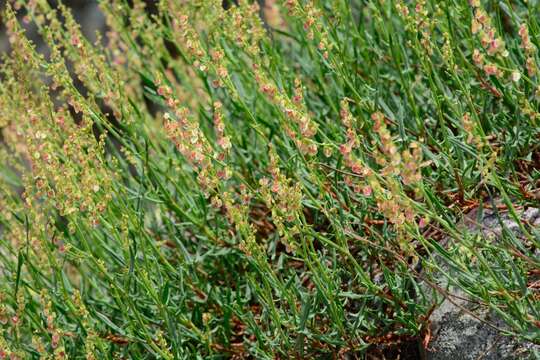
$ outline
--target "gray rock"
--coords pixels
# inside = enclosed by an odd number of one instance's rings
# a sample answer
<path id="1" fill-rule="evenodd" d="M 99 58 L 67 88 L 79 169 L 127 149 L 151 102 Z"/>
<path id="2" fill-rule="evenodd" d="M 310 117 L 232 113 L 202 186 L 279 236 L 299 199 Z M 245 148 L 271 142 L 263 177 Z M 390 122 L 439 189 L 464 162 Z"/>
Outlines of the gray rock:
<path id="1" fill-rule="evenodd" d="M 508 359 L 519 359 L 534 358 L 534 350 L 540 351 L 540 347 L 529 342 L 523 342 L 501 334 L 495 329 L 480 321 L 463 310 L 463 307 L 480 318 L 487 321 L 499 328 L 505 328 L 504 322 L 492 313 L 481 307 L 472 305 L 468 301 L 457 298 L 452 299 L 453 303 L 446 299 L 437 310 L 435 310 L 431 318 L 433 339 L 427 353 L 427 360 L 470 360 L 483 359 L 487 360 Z M 467 298 L 466 294 L 461 290 L 453 288 L 449 292 L 460 297 Z"/>
<path id="2" fill-rule="evenodd" d="M 439 286 L 446 288 L 452 299 L 445 299 L 442 303 L 433 313 L 431 317 L 432 329 L 432 339 L 426 354 L 427 360 L 471 360 L 482 359 L 487 360 L 510 359 L 540 359 L 540 345 L 536 345 L 526 341 L 522 341 L 502 334 L 496 329 L 485 323 L 489 323 L 500 329 L 507 328 L 503 320 L 493 312 L 474 302 L 468 294 L 458 287 L 448 286 L 448 279 L 440 277 L 437 282 Z M 503 232 L 503 226 L 518 237 L 522 238 L 519 225 L 514 221 L 508 213 L 500 212 L 498 217 L 493 211 L 485 211 L 479 225 L 476 221 L 477 213 L 469 214 L 467 221 L 461 226 L 470 230 L 480 232 L 487 238 L 499 238 Z M 532 231 L 540 229 L 540 209 L 534 208 L 527 208 L 519 213 L 522 223 Z M 445 271 L 449 271 L 449 267 L 438 258 L 436 260 Z"/>

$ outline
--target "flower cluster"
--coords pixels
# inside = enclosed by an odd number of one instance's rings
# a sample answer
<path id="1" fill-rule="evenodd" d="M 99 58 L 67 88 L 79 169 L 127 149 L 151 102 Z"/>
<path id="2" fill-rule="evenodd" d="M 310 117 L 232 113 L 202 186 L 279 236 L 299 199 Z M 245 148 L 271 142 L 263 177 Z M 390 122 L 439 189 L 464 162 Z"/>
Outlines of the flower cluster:
<path id="1" fill-rule="evenodd" d="M 355 156 L 353 151 L 359 147 L 359 142 L 354 124 L 354 118 L 351 113 L 349 107 L 348 101 L 345 99 L 341 101 L 340 116 L 341 120 L 346 130 L 346 135 L 347 141 L 343 144 L 341 144 L 339 150 L 345 161 L 345 164 L 356 174 L 361 174 L 365 168 L 362 164 L 361 160 Z"/>
<path id="2" fill-rule="evenodd" d="M 216 48 L 212 49 L 210 54 L 212 61 L 209 66 L 214 69 L 217 76 L 215 80 L 213 80 L 213 86 L 217 88 L 217 87 L 221 87 L 224 85 L 224 81 L 228 78 L 229 74 L 224 59 L 224 53 L 222 49 L 217 45 Z"/>
<path id="3" fill-rule="evenodd" d="M 381 142 L 381 149 L 383 156 L 376 156 L 376 161 L 382 168 L 381 172 L 383 176 L 393 175 L 395 176 L 399 175 L 399 167 L 401 163 L 401 155 L 398 151 L 397 147 L 392 139 L 392 136 L 385 123 L 385 118 L 383 114 L 378 112 L 372 114 L 371 118 L 373 122 L 373 129 L 378 135 Z"/>
<path id="4" fill-rule="evenodd" d="M 443 32 L 444 43 L 441 50 L 442 55 L 443 59 L 448 67 L 452 72 L 456 72 L 458 70 L 458 66 L 455 61 L 454 50 L 452 46 L 452 42 L 451 35 L 449 32 L 445 31 L 446 32 Z"/>
<path id="5" fill-rule="evenodd" d="M 93 328 L 91 324 L 91 318 L 89 313 L 82 299 L 81 294 L 78 290 L 74 290 L 73 299 L 73 304 L 75 307 L 77 315 L 80 320 L 82 326 L 85 330 L 87 335 L 85 341 L 85 354 L 87 360 L 97 360 L 96 351 L 97 344 L 99 343 L 99 336 Z"/>
<path id="6" fill-rule="evenodd" d="M 237 5 L 228 10 L 223 18 L 225 28 L 233 31 L 226 31 L 227 36 L 232 36 L 236 45 L 245 50 L 248 55 L 253 59 L 260 57 L 260 51 L 259 44 L 267 35 L 260 16 L 260 8 L 258 3 L 254 2 L 250 4 L 245 0 L 240 0 Z"/>
<path id="7" fill-rule="evenodd" d="M 197 178 L 204 193 L 209 197 L 213 190 L 217 189 L 219 185 L 219 179 L 216 175 L 211 161 L 212 148 L 204 135 L 200 129 L 198 122 L 191 120 L 187 108 L 180 107 L 175 110 L 175 119 L 168 113 L 164 114 L 165 122 L 165 130 L 170 140 L 175 144 L 177 149 L 192 166 L 196 169 L 198 174 Z"/>
<path id="8" fill-rule="evenodd" d="M 40 126 L 35 115 L 30 114 L 30 124 L 36 129 L 42 129 L 35 132 L 35 137 L 27 139 L 28 150 L 30 154 L 32 167 L 34 171 L 36 194 L 37 198 L 45 196 L 51 200 L 61 215 L 69 215 L 77 212 L 88 213 L 94 225 L 98 225 L 100 214 L 104 212 L 112 195 L 109 190 L 112 179 L 110 174 L 103 169 L 102 158 L 104 143 L 104 136 L 98 144 L 94 140 L 91 128 L 91 123 L 85 118 L 79 126 L 65 122 L 67 115 L 65 111 L 61 109 L 54 116 L 55 120 L 60 122 L 68 135 L 61 145 L 55 142 L 58 138 L 56 131 L 51 128 L 47 128 L 48 121 Z M 65 158 L 74 160 L 80 166 L 72 166 L 73 163 L 65 163 Z"/>
<path id="9" fill-rule="evenodd" d="M 398 0 L 395 5 L 397 11 L 401 16 L 405 22 L 407 30 L 417 34 L 421 45 L 425 51 L 425 55 L 429 56 L 433 54 L 432 33 L 432 29 L 435 24 L 435 20 L 436 16 L 430 15 L 428 10 L 426 1 L 422 0 L 416 1 L 414 8 L 413 15 L 404 1 Z"/>
<path id="10" fill-rule="evenodd" d="M 411 187 L 415 192 L 417 197 L 421 195 L 419 185 L 422 181 L 421 168 L 426 165 L 422 161 L 422 152 L 419 144 L 414 142 L 410 144 L 409 148 L 400 152 L 393 140 L 390 132 L 385 123 L 385 116 L 379 112 L 374 112 L 371 117 L 373 124 L 373 128 L 380 140 L 380 151 L 375 151 L 374 156 L 377 163 L 381 168 L 382 182 L 372 173 L 368 175 L 368 180 L 369 186 L 372 190 L 379 210 L 390 222 L 398 227 L 398 228 L 405 224 L 412 224 L 416 219 L 416 215 L 410 198 L 403 192 L 402 185 Z"/>
<path id="11" fill-rule="evenodd" d="M 410 144 L 409 149 L 405 149 L 400 153 L 392 138 L 392 136 L 385 123 L 385 118 L 382 113 L 378 112 L 372 114 L 371 118 L 374 122 L 373 129 L 378 135 L 381 142 L 381 154 L 375 158 L 376 162 L 382 167 L 381 174 L 384 176 L 394 175 L 395 176 L 399 175 L 404 185 L 414 185 L 420 183 L 422 178 L 421 173 L 421 167 L 424 165 L 422 161 L 423 160 L 422 151 L 418 143 L 414 142 Z"/>
<path id="12" fill-rule="evenodd" d="M 264 177 L 259 180 L 260 189 L 260 193 L 267 206 L 272 211 L 272 220 L 277 229 L 280 236 L 287 236 L 286 245 L 290 248 L 295 248 L 290 238 L 291 233 L 286 230 L 285 221 L 291 223 L 298 219 L 298 217 L 302 210 L 302 198 L 303 200 L 302 188 L 299 182 L 295 182 L 283 174 L 279 167 L 279 157 L 271 146 L 268 154 L 270 162 L 268 170 L 271 176 L 271 179 Z"/>
<path id="13" fill-rule="evenodd" d="M 193 67 L 204 74 L 209 73 L 213 74 L 215 78 L 212 82 L 214 87 L 223 87 L 229 75 L 223 49 L 218 41 L 211 47 L 204 46 L 200 35 L 195 24 L 197 18 L 196 13 L 200 11 L 191 7 L 190 5 L 176 2 L 168 2 L 170 12 L 175 15 L 172 20 L 173 34 L 175 41 L 181 48 L 189 62 Z M 204 16 L 208 17 L 207 22 L 215 25 L 213 27 L 205 29 L 211 35 L 222 30 L 219 26 L 223 20 L 222 10 L 214 4 L 210 3 L 205 5 L 203 10 Z M 240 33 L 235 28 L 235 33 Z M 193 74 L 187 76 L 193 77 Z"/>
<path id="14" fill-rule="evenodd" d="M 328 59 L 331 48 L 331 44 L 326 30 L 324 24 L 321 20 L 323 17 L 320 10 L 316 8 L 312 2 L 303 5 L 297 0 L 285 0 L 284 5 L 288 10 L 290 15 L 302 21 L 302 25 L 308 39 L 317 41 L 317 48 L 324 59 Z"/>
<path id="15" fill-rule="evenodd" d="M 57 99 L 53 98 L 46 87 L 36 89 L 32 93 L 25 90 L 33 87 L 39 67 L 34 61 L 40 58 L 19 33 L 13 23 L 9 29 L 13 41 L 19 43 L 16 55 L 22 59 L 35 59 L 30 61 L 13 64 L 14 69 L 19 67 L 15 77 L 16 81 L 4 85 L 11 93 L 11 101 L 4 104 L 2 118 L 6 125 L 3 132 L 6 145 L 18 156 L 25 159 L 30 168 L 25 181 L 26 188 L 24 194 L 26 204 L 33 204 L 44 210 L 36 213 L 36 217 L 44 217 L 43 213 L 56 209 L 61 216 L 74 216 L 82 213 L 96 226 L 113 194 L 110 190 L 113 174 L 104 163 L 104 150 L 106 133 L 102 133 L 100 138 L 97 142 L 93 132 L 93 123 L 88 113 L 88 104 L 81 96 L 64 95 L 66 100 L 70 105 L 56 107 L 54 103 Z M 65 92 L 70 81 L 66 68 L 56 68 L 56 62 L 48 68 L 54 83 L 65 86 Z M 69 111 L 69 106 L 82 117 L 77 123 Z M 25 103 L 27 110 L 22 113 L 18 107 L 17 102 Z"/>
<path id="16" fill-rule="evenodd" d="M 526 57 L 526 68 L 530 77 L 534 76 L 537 72 L 537 66 L 535 58 L 536 50 L 536 46 L 531 42 L 528 29 L 526 24 L 521 24 L 518 32 L 521 39 L 521 46 L 525 53 Z"/>
<path id="17" fill-rule="evenodd" d="M 412 223 L 415 219 L 415 213 L 407 198 L 399 195 L 400 191 L 399 183 L 392 179 L 388 183 L 389 188 L 376 192 L 377 206 L 379 210 L 390 222 L 398 227 L 406 223 Z"/>
<path id="18" fill-rule="evenodd" d="M 0 329 L 0 360 L 6 360 L 4 359 L 15 360 L 19 360 L 23 359 L 22 355 L 18 352 L 16 352 L 12 351 L 10 344 L 5 340 L 3 335 L 4 331 Z"/>
<path id="19" fill-rule="evenodd" d="M 430 15 L 427 9 L 425 0 L 420 0 L 416 2 L 415 9 L 415 27 L 420 34 L 420 42 L 426 51 L 428 55 L 432 55 L 433 51 L 430 39 L 431 39 L 431 30 L 433 19 Z"/>
<path id="20" fill-rule="evenodd" d="M 201 70 L 204 70 L 204 65 L 206 52 L 202 46 L 198 34 L 189 22 L 189 18 L 187 14 L 182 14 L 177 17 L 174 17 L 172 23 L 174 34 L 177 39 L 176 43 L 184 45 L 187 55 L 191 57 L 191 61 L 195 67 L 201 67 Z"/>
<path id="21" fill-rule="evenodd" d="M 410 144 L 409 149 L 405 149 L 402 153 L 402 165 L 400 173 L 402 179 L 403 185 L 411 185 L 419 183 L 422 179 L 421 169 L 423 157 L 422 151 L 418 143 L 414 142 Z"/>
<path id="22" fill-rule="evenodd" d="M 475 124 L 471 118 L 469 113 L 465 113 L 462 118 L 462 123 L 464 131 L 467 135 L 467 143 L 470 144 L 477 143 L 478 138 L 479 137 L 474 134 L 476 133 L 475 128 Z"/>
<path id="23" fill-rule="evenodd" d="M 277 88 L 275 84 L 266 74 L 256 62 L 253 66 L 254 76 L 261 92 L 273 103 L 279 107 L 286 120 L 283 124 L 284 129 L 288 136 L 293 140 L 300 151 L 304 154 L 313 156 L 317 154 L 318 150 L 317 144 L 312 140 L 318 130 L 318 125 L 308 113 L 303 100 L 303 90 L 301 82 L 297 77 L 294 82 L 294 93 L 292 98 L 288 96 Z M 297 126 L 297 131 L 289 126 L 289 121 Z"/>
<path id="24" fill-rule="evenodd" d="M 50 341 L 50 345 L 53 350 L 55 355 L 55 359 L 61 359 L 65 358 L 65 351 L 63 345 L 62 346 L 63 331 L 56 326 L 56 314 L 53 310 L 51 301 L 48 295 L 46 290 L 42 290 L 40 298 L 43 311 L 43 316 L 45 320 L 46 327 L 51 339 Z"/>
<path id="25" fill-rule="evenodd" d="M 105 56 L 101 54 L 85 39 L 79 26 L 68 8 L 61 3 L 58 7 L 58 11 L 45 2 L 38 2 L 40 6 L 36 6 L 34 16 L 40 19 L 39 23 L 42 34 L 51 48 L 53 58 L 59 67 L 64 66 L 63 58 L 69 59 L 73 65 L 73 71 L 75 75 L 84 85 L 87 90 L 96 97 L 103 99 L 106 106 L 111 109 L 114 116 L 118 121 L 125 120 L 126 123 L 130 123 L 132 119 L 121 116 L 125 111 L 124 105 L 126 102 L 121 94 L 129 91 L 130 87 L 124 85 L 117 76 L 112 75 L 111 69 Z M 53 75 L 53 88 L 61 88 L 68 101 L 71 84 L 69 77 L 61 79 Z"/>
<path id="26" fill-rule="evenodd" d="M 497 32 L 490 17 L 481 6 L 480 1 L 471 1 L 471 5 L 473 9 L 474 13 L 471 25 L 471 32 L 479 37 L 481 45 L 490 57 L 501 58 L 506 58 L 509 54 L 501 37 L 497 36 Z M 485 60 L 484 55 L 476 48 L 473 53 L 473 60 L 475 64 L 483 69 L 486 75 L 491 76 L 502 77 L 503 72 L 496 64 Z"/>
<path id="27" fill-rule="evenodd" d="M 255 229 L 249 218 L 249 207 L 245 204 L 245 200 L 248 200 L 249 195 L 244 187 L 242 196 L 243 201 L 239 201 L 235 198 L 233 193 L 227 191 L 220 195 L 227 213 L 228 218 L 230 223 L 233 224 L 238 234 L 242 236 L 243 240 L 240 242 L 239 247 L 243 252 L 250 256 L 256 256 L 260 254 L 260 250 L 255 237 Z"/>
<path id="28" fill-rule="evenodd" d="M 191 165 L 198 167 L 203 167 L 208 165 L 207 155 L 211 153 L 211 148 L 206 138 L 200 129 L 198 122 L 194 121 L 190 118 L 188 109 L 180 106 L 180 101 L 173 96 L 173 91 L 170 86 L 160 84 L 158 79 L 157 94 L 163 97 L 168 107 L 172 109 L 173 113 L 166 112 L 163 116 L 165 123 L 165 130 L 168 136 L 175 144 L 182 155 L 184 155 Z"/>
<path id="29" fill-rule="evenodd" d="M 197 178 L 200 186 L 207 197 L 210 197 L 211 193 L 217 190 L 221 182 L 230 178 L 231 174 L 231 170 L 226 164 L 216 163 L 224 160 L 227 153 L 231 147 L 231 142 L 229 137 L 224 134 L 225 126 L 223 120 L 222 105 L 219 101 L 214 103 L 214 114 L 213 118 L 217 139 L 217 144 L 218 152 L 216 153 L 205 135 L 199 127 L 199 123 L 189 116 L 189 110 L 184 107 L 180 107 L 178 99 L 174 98 L 171 88 L 165 85 L 158 86 L 158 94 L 165 97 L 167 105 L 174 109 L 174 116 L 169 113 L 165 113 L 164 117 L 165 121 L 165 130 L 170 140 L 172 140 L 179 151 L 197 171 Z"/>
<path id="30" fill-rule="evenodd" d="M 226 153 L 230 150 L 231 146 L 231 142 L 228 136 L 224 135 L 225 129 L 225 125 L 223 121 L 222 103 L 218 101 L 213 103 L 214 109 L 214 117 L 213 115 L 214 128 L 216 132 L 217 141 L 216 142 L 220 149 L 222 150 L 217 157 L 220 161 L 224 160 Z"/>
<path id="31" fill-rule="evenodd" d="M 279 7 L 276 3 L 276 0 L 268 0 L 264 2 L 263 12 L 267 23 L 274 28 L 283 29 L 285 25 L 285 20 L 284 20 Z"/>
<path id="32" fill-rule="evenodd" d="M 372 169 L 368 165 L 364 163 L 362 159 L 355 154 L 355 150 L 359 150 L 360 144 L 355 125 L 355 120 L 349 108 L 349 99 L 343 99 L 340 103 L 340 117 L 346 131 L 346 142 L 339 146 L 339 152 L 343 157 L 345 164 L 356 176 L 345 175 L 344 180 L 346 185 L 352 188 L 355 193 L 361 193 L 367 197 L 371 197 L 373 190 L 373 186 L 379 187 L 378 182 L 374 176 Z"/>
<path id="33" fill-rule="evenodd" d="M 498 54 L 504 57 L 508 57 L 508 51 L 506 50 L 504 41 L 498 36 L 495 28 L 491 23 L 491 19 L 487 13 L 479 6 L 474 8 L 474 18 L 472 19 L 471 32 L 479 36 L 481 44 L 490 56 L 494 56 Z"/>

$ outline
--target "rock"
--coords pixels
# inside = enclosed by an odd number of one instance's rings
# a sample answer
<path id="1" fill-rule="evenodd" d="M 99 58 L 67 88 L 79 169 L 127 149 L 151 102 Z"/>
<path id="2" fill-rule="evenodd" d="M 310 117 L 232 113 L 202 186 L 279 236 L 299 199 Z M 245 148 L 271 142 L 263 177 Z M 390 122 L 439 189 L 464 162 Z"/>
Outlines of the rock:
<path id="1" fill-rule="evenodd" d="M 472 360 L 481 359 L 488 360 L 511 359 L 520 359 L 532 357 L 534 350 L 540 351 L 540 347 L 531 343 L 517 340 L 501 334 L 496 330 L 465 312 L 462 308 L 465 308 L 475 315 L 499 328 L 505 328 L 504 322 L 492 313 L 481 307 L 471 306 L 469 301 L 454 298 L 452 303 L 446 299 L 431 317 L 433 339 L 428 348 L 427 359 L 432 360 Z M 460 297 L 467 298 L 466 294 L 458 289 L 450 289 L 452 294 Z"/>
<path id="2" fill-rule="evenodd" d="M 462 289 L 450 286 L 447 290 L 451 295 L 451 300 L 445 299 L 442 303 L 433 313 L 430 319 L 432 326 L 432 338 L 425 357 L 429 360 L 472 360 L 481 359 L 488 360 L 511 359 L 540 359 L 540 346 L 527 341 L 522 341 L 502 334 L 496 329 L 482 321 L 486 321 L 500 329 L 507 328 L 503 320 L 485 307 L 471 301 L 471 297 Z M 485 211 L 479 225 L 475 221 L 471 221 L 465 225 L 469 230 L 482 232 L 485 237 L 499 238 L 503 232 L 501 223 L 518 237 L 522 237 L 519 226 L 508 213 L 499 212 L 500 219 L 493 211 Z M 534 208 L 527 208 L 519 214 L 523 224 L 533 232 L 540 230 L 540 209 Z M 448 281 L 442 277 L 437 280 L 439 287 L 448 288 Z M 447 272 L 450 268 L 437 257 L 436 262 L 441 261 L 440 266 Z M 476 214 L 468 215 L 468 219 L 476 219 Z M 534 255 L 540 255 L 537 248 Z"/>

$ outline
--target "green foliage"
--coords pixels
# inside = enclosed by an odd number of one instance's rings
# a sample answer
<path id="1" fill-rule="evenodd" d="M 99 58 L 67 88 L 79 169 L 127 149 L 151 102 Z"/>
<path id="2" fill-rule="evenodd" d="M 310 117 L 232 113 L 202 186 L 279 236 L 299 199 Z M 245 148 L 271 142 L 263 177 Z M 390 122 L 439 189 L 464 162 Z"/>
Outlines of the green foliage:
<path id="1" fill-rule="evenodd" d="M 223 358 L 236 356 L 261 358 L 314 357 L 366 353 L 383 343 L 428 338 L 430 312 L 447 292 L 436 285 L 442 277 L 463 288 L 475 301 L 499 314 L 507 324 L 503 334 L 538 343 L 540 339 L 538 277 L 540 243 L 537 231 L 518 221 L 523 207 L 538 207 L 540 113 L 538 1 L 420 0 L 363 0 L 267 1 L 263 9 L 245 0 L 224 10 L 220 1 L 160 1 L 152 14 L 141 1 L 105 0 L 100 2 L 109 30 L 91 45 L 65 6 L 52 7 L 47 0 L 11 0 L 3 13 L 12 50 L 0 63 L 0 358 Z M 507 230 L 497 240 L 465 229 L 462 219 L 474 209 L 479 217 L 488 208 L 506 212 L 520 224 L 521 237 Z M 20 20 L 34 24 L 48 47 L 46 56 L 37 52 L 22 30 Z"/>

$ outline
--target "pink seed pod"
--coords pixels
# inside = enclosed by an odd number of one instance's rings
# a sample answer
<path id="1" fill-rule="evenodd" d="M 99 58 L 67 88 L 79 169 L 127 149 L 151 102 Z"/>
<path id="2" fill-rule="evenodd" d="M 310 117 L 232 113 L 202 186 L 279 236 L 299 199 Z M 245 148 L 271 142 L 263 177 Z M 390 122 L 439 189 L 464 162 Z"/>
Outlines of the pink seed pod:
<path id="1" fill-rule="evenodd" d="M 58 333 L 56 332 L 52 335 L 51 344 L 51 345 L 53 349 L 57 348 L 60 340 L 60 337 Z"/>
<path id="2" fill-rule="evenodd" d="M 363 187 L 362 192 L 364 196 L 368 197 L 372 195 L 372 188 L 368 185 L 367 185 Z"/>

